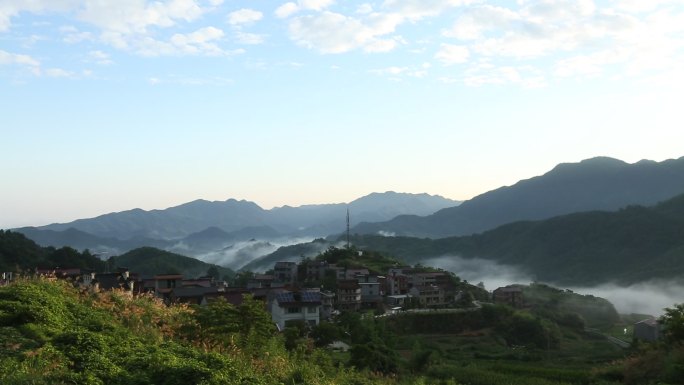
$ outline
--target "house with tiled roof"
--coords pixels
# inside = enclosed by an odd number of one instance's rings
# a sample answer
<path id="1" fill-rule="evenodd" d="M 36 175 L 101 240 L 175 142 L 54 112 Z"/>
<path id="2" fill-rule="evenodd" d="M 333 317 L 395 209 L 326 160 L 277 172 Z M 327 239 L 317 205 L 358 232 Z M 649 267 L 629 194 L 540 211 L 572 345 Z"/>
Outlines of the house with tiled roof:
<path id="1" fill-rule="evenodd" d="M 278 329 L 282 330 L 291 323 L 297 321 L 301 321 L 311 326 L 318 325 L 320 321 L 321 293 L 317 291 L 283 291 L 276 294 L 274 299 L 271 304 L 271 314 L 273 322 L 277 325 Z"/>

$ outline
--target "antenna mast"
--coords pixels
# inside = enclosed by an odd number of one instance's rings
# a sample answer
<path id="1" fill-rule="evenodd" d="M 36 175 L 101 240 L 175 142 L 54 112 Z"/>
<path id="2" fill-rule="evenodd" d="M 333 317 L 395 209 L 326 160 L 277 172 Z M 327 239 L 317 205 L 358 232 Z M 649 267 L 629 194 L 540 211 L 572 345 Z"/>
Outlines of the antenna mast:
<path id="1" fill-rule="evenodd" d="M 346 246 L 348 250 L 350 247 L 350 222 L 349 209 L 347 206 L 346 221 L 346 237 L 347 244 Z"/>

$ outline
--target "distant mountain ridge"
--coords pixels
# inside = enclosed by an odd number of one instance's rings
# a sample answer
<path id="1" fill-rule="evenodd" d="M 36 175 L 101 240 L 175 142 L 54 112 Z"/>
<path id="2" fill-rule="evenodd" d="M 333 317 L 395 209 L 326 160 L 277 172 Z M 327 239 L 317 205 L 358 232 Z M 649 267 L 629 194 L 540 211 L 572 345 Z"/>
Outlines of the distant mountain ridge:
<path id="1" fill-rule="evenodd" d="M 280 246 L 296 243 L 344 231 L 347 207 L 354 223 L 363 220 L 386 220 L 403 213 L 431 213 L 445 207 L 456 205 L 460 202 L 426 194 L 413 194 L 386 192 L 371 194 L 348 203 L 315 205 L 295 207 L 286 206 L 265 210 L 252 202 L 231 199 L 221 202 L 198 200 L 163 210 L 146 211 L 138 209 L 103 215 L 95 218 L 81 219 L 70 223 L 15 229 L 43 246 L 70 246 L 81 250 L 88 249 L 104 258 L 147 246 L 195 257 L 205 261 L 236 269 L 256 258 L 273 252 Z"/>
<path id="2" fill-rule="evenodd" d="M 615 210 L 628 205 L 652 205 L 684 192 L 684 157 L 660 162 L 643 160 L 633 164 L 606 157 L 598 157 L 575 163 L 560 164 L 546 174 L 520 181 L 512 186 L 502 187 L 477 196 L 456 207 L 446 208 L 427 216 L 404 215 L 385 222 L 361 223 L 354 227 L 352 232 L 362 234 L 391 234 L 405 236 L 437 238 L 473 234 L 492 229 L 504 224 L 524 220 L 538 220 L 575 212 L 595 210 Z"/>
<path id="3" fill-rule="evenodd" d="M 384 193 L 374 193 L 348 203 L 313 205 L 294 207 L 286 206 L 265 210 L 252 202 L 232 199 L 213 202 L 198 200 L 162 210 L 152 210 L 148 211 L 137 209 L 102 215 L 94 218 L 80 219 L 69 223 L 55 224 L 37 227 L 41 230 L 63 231 L 72 228 L 97 236 L 122 240 L 137 238 L 168 239 L 180 239 L 194 233 L 198 233 L 210 228 L 216 228 L 228 233 L 243 231 L 250 228 L 263 230 L 270 227 L 271 236 L 289 236 L 293 235 L 324 236 L 344 229 L 345 223 L 346 209 L 349 208 L 355 222 L 367 221 L 388 220 L 398 215 L 406 214 L 427 215 L 443 208 L 455 206 L 461 203 L 437 195 L 398 193 L 389 191 Z"/>

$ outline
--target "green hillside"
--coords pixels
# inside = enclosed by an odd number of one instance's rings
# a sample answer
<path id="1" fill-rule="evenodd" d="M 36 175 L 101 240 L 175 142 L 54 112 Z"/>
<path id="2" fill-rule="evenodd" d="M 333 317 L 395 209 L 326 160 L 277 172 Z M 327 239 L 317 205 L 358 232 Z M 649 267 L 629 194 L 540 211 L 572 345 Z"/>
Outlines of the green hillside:
<path id="1" fill-rule="evenodd" d="M 80 252 L 69 247 L 63 247 L 58 249 L 53 247 L 41 247 L 21 233 L 4 230 L 0 230 L 0 271 L 23 271 L 32 270 L 36 268 L 54 268 L 58 267 L 71 268 L 82 268 L 100 270 L 104 268 L 105 263 L 88 251 Z"/>
<path id="2" fill-rule="evenodd" d="M 79 293 L 67 283 L 31 280 L 0 287 L 0 383 L 7 385 L 31 384 L 38 385 L 72 384 L 81 385 L 174 385 L 317 384 L 364 385 L 398 383 L 374 374 L 335 367 L 329 359 L 314 352 L 305 357 L 286 352 L 281 336 L 276 333 L 268 315 L 260 302 L 248 299 L 239 308 L 220 301 L 208 307 L 192 308 L 181 306 L 168 307 L 152 297 L 145 296 L 133 298 L 112 291 L 94 295 Z"/>
<path id="3" fill-rule="evenodd" d="M 684 275 L 684 194 L 652 207 L 629 206 L 616 212 L 586 212 L 561 216 L 542 221 L 531 221 L 511 223 L 481 234 L 463 237 L 452 237 L 433 240 L 404 237 L 354 236 L 353 243 L 359 247 L 382 251 L 412 263 L 432 257 L 455 255 L 467 258 L 483 258 L 524 268 L 539 280 L 571 285 L 587 285 L 611 281 L 627 284 L 658 278 L 676 278 Z"/>
<path id="4" fill-rule="evenodd" d="M 231 269 L 208 263 L 189 257 L 150 247 L 144 247 L 132 250 L 120 256 L 111 257 L 108 262 L 114 266 L 119 267 L 127 267 L 130 271 L 145 275 L 152 275 L 166 273 L 182 274 L 187 277 L 196 277 L 204 275 L 211 269 L 221 278 L 228 277 L 233 277 L 234 273 Z"/>

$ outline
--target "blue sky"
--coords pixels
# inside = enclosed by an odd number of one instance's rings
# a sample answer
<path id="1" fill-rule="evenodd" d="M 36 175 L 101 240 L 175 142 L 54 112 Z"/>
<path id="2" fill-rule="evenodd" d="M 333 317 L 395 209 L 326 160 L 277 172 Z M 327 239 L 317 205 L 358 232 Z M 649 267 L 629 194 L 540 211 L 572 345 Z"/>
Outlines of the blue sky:
<path id="1" fill-rule="evenodd" d="M 682 1 L 606 0 L 543 1 L 391 0 L 364 2 L 322 0 L 278 1 L 178 0 L 0 0 L 0 174 L 0 228 L 60 222 L 133 208 L 163 208 L 200 198 L 212 200 L 247 199 L 266 207 L 348 201 L 374 191 L 426 192 L 460 200 L 546 172 L 558 163 L 605 155 L 633 162 L 643 159 L 661 160 L 683 156 L 680 100 L 684 100 L 684 8 Z"/>

